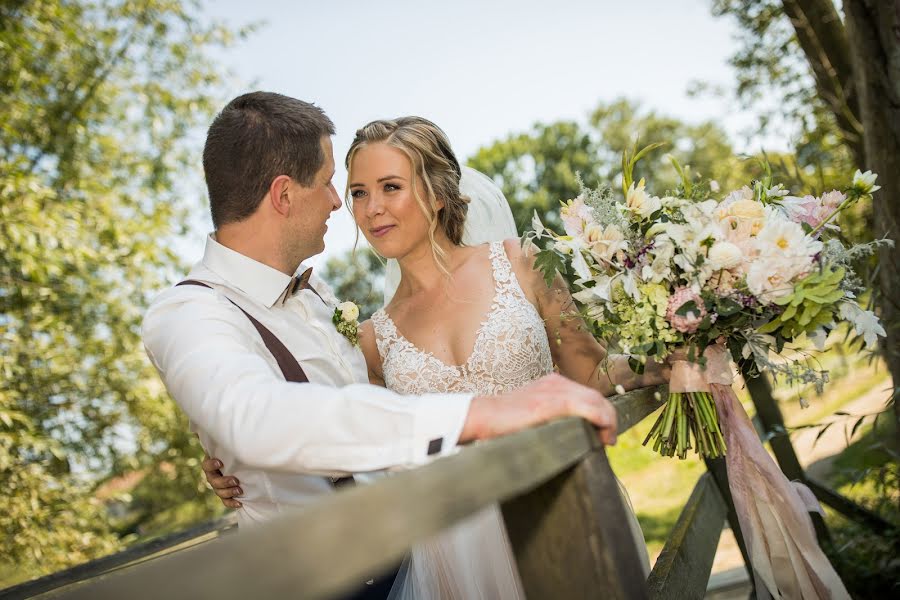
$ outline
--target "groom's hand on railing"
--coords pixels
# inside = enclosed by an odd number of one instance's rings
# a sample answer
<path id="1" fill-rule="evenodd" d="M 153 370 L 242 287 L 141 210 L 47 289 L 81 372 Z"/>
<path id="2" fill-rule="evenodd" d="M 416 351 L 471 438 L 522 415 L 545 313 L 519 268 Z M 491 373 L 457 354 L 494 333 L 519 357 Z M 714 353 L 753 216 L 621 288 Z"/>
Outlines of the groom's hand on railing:
<path id="1" fill-rule="evenodd" d="M 546 376 L 516 390 L 493 396 L 478 396 L 472 400 L 467 418 L 460 438 L 460 443 L 482 439 L 487 439 L 511 433 L 561 417 L 572 416 L 582 417 L 596 426 L 603 444 L 610 445 L 616 444 L 617 428 L 616 410 L 610 401 L 598 391 L 580 384 L 554 373 Z"/>

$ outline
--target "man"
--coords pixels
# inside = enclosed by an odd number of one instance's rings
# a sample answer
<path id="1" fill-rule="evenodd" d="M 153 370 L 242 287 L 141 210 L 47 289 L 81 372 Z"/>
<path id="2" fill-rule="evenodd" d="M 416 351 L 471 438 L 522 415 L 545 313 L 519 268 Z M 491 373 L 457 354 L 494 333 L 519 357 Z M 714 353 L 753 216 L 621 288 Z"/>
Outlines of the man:
<path id="1" fill-rule="evenodd" d="M 435 394 L 424 397 L 403 396 L 369 384 L 363 355 L 334 328 L 327 287 L 301 267 L 302 261 L 323 251 L 327 219 L 342 203 L 331 181 L 335 170 L 332 146 L 333 124 L 319 107 L 274 93 L 255 92 L 233 99 L 209 128 L 203 160 L 215 233 L 208 238 L 204 257 L 190 272 L 188 280 L 155 298 L 144 319 L 143 336 L 146 350 L 171 395 L 187 414 L 208 452 L 220 458 L 226 471 L 240 478 L 243 505 L 237 516 L 241 525 L 262 521 L 333 491 L 335 478 L 399 466 L 415 466 L 454 450 L 461 443 L 510 433 L 563 415 L 579 415 L 599 426 L 605 442 L 615 442 L 615 409 L 601 394 L 553 374 L 515 392 L 494 396 Z M 295 375 L 284 365 L 293 362 Z"/>

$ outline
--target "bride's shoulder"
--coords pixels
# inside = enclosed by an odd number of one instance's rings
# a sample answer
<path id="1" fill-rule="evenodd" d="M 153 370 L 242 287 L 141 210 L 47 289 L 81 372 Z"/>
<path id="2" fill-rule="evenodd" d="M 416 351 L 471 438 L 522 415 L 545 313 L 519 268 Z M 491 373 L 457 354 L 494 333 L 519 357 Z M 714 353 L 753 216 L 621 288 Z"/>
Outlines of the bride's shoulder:
<path id="1" fill-rule="evenodd" d="M 517 238 L 510 238 L 503 241 L 504 249 L 507 256 L 515 269 L 527 269 L 528 275 L 533 269 L 535 259 L 536 247 L 529 241 L 524 247 L 521 240 Z"/>

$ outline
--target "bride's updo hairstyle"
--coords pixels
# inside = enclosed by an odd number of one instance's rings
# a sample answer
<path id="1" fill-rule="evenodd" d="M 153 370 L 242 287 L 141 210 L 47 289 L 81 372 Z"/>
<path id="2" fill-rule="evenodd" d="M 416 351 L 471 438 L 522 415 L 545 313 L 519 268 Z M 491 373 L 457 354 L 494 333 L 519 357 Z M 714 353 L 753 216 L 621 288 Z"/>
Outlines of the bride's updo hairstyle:
<path id="1" fill-rule="evenodd" d="M 444 253 L 435 242 L 434 233 L 439 226 L 454 245 L 462 245 L 463 229 L 468 207 L 469 198 L 461 195 L 459 187 L 461 175 L 461 168 L 446 135 L 437 125 L 426 119 L 414 115 L 391 120 L 379 120 L 371 122 L 358 130 L 347 154 L 345 163 L 348 173 L 348 184 L 351 179 L 351 164 L 356 152 L 362 147 L 372 143 L 383 143 L 402 151 L 409 159 L 415 173 L 422 181 L 425 188 L 423 196 L 417 188 L 415 176 L 410 187 L 429 223 L 429 235 L 434 252 L 440 263 Z M 444 203 L 442 209 L 438 205 L 438 199 Z"/>

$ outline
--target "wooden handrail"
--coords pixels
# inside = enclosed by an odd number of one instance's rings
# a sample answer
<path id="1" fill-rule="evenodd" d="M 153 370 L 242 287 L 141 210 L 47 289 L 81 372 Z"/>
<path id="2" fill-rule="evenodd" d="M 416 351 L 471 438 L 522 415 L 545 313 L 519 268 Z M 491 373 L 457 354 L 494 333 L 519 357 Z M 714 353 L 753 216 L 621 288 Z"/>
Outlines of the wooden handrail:
<path id="1" fill-rule="evenodd" d="M 399 473 L 374 484 L 346 490 L 308 508 L 210 544 L 180 552 L 72 589 L 61 597 L 75 599 L 137 599 L 214 597 L 224 599 L 308 597 L 327 598 L 339 593 L 400 561 L 412 544 L 438 532 L 486 506 L 527 491 L 582 459 L 593 447 L 593 440 L 579 419 L 567 419 L 482 444 L 418 470 Z"/>
<path id="2" fill-rule="evenodd" d="M 147 548 L 161 549 L 159 541 L 15 587 L 27 597 L 58 585 L 53 597 L 76 598 L 191 598 L 211 595 L 218 598 L 299 596 L 311 598 L 328 598 L 397 562 L 413 543 L 439 532 L 490 504 L 501 503 L 507 523 L 536 520 L 546 503 L 540 494 L 559 494 L 581 507 L 581 516 L 566 525 L 584 538 L 581 544 L 573 543 L 568 553 L 592 564 L 602 588 L 617 590 L 611 597 L 646 598 L 646 588 L 640 578 L 621 578 L 640 569 L 636 552 L 597 552 L 597 538 L 605 539 L 607 548 L 620 548 L 628 536 L 624 508 L 618 495 L 608 493 L 616 484 L 594 429 L 581 419 L 569 418 L 487 442 L 479 443 L 421 469 L 396 474 L 372 485 L 350 489 L 274 522 L 243 532 L 239 538 L 222 539 L 160 558 L 148 557 Z M 617 408 L 619 433 L 626 431 L 660 406 L 666 388 L 647 388 L 612 398 Z M 518 533 L 513 543 L 518 559 L 555 547 L 547 542 L 548 530 L 531 527 L 525 540 Z M 135 552 L 151 560 L 133 566 Z M 548 512 L 547 521 L 559 518 Z"/>

